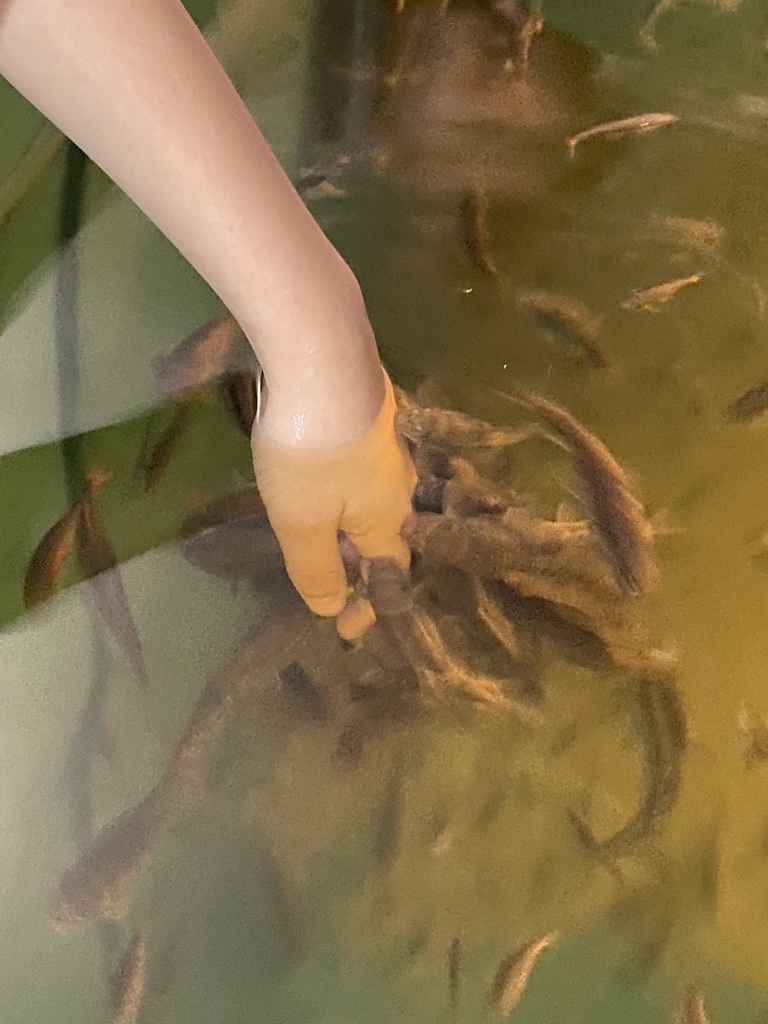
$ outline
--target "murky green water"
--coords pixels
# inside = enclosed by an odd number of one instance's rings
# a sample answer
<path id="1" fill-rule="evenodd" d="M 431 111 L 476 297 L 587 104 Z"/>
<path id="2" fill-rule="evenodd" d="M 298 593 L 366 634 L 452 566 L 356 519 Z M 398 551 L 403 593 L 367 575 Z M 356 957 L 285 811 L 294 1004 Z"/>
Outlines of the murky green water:
<path id="1" fill-rule="evenodd" d="M 573 664 L 551 652 L 544 679 L 547 720 L 541 731 L 473 712 L 397 719 L 371 744 L 357 768 L 338 759 L 339 737 L 349 722 L 344 678 L 312 665 L 334 696 L 323 721 L 305 721 L 273 702 L 275 663 L 266 661 L 253 681 L 253 699 L 217 749 L 207 803 L 164 838 L 117 933 L 87 927 L 66 941 L 48 930 L 45 910 L 60 874 L 74 861 L 86 818 L 95 830 L 141 797 L 163 769 L 169 748 L 207 676 L 254 620 L 280 612 L 275 596 L 232 586 L 187 564 L 173 541 L 187 512 L 249 481 L 248 446 L 222 405 L 198 405 L 157 491 L 144 495 L 135 466 L 146 436 L 158 436 L 173 412 L 157 405 L 151 362 L 219 308 L 214 297 L 140 215 L 92 169 L 87 169 L 77 254 L 78 398 L 64 451 L 54 342 L 64 151 L 58 152 L 0 231 L 0 314 L 3 336 L 0 485 L 5 508 L 0 593 L 2 679 L 0 830 L 0 1011 L 13 1024 L 109 1020 L 107 980 L 118 949 L 138 927 L 150 927 L 148 993 L 141 1021 L 346 1024 L 451 1019 L 446 953 L 456 938 L 463 948 L 456 1021 L 486 1019 L 486 995 L 501 959 L 530 939 L 556 928 L 560 941 L 544 953 L 514 1017 L 525 1023 L 670 1021 L 685 985 L 701 986 L 712 1022 L 768 1020 L 768 802 L 765 766 L 745 767 L 736 721 L 742 703 L 768 715 L 768 560 L 759 540 L 768 528 L 767 433 L 758 426 L 725 422 L 730 400 L 768 375 L 768 312 L 760 306 L 768 277 L 768 59 L 761 48 L 767 25 L 758 0 L 729 15 L 691 2 L 659 24 L 660 51 L 644 55 L 635 42 L 647 3 L 550 2 L 547 18 L 606 54 L 601 100 L 613 116 L 665 109 L 684 115 L 680 125 L 598 150 L 602 177 L 590 186 L 491 209 L 490 230 L 500 281 L 490 285 L 462 251 L 453 202 L 409 196 L 380 180 L 357 179 L 345 198 L 316 200 L 312 209 L 360 276 L 388 368 L 406 386 L 436 374 L 461 408 L 503 422 L 508 413 L 487 391 L 517 382 L 542 388 L 590 425 L 633 472 L 651 509 L 663 510 L 678 532 L 659 538 L 662 585 L 648 601 L 655 642 L 676 649 L 689 735 L 677 802 L 653 839 L 611 873 L 582 847 L 566 816 L 569 806 L 587 807 L 598 832 L 608 836 L 630 816 L 641 795 L 642 771 L 625 676 Z M 114 471 L 104 510 L 145 651 L 152 686 L 142 694 L 119 649 L 95 616 L 87 584 L 77 582 L 35 613 L 21 617 L 23 568 L 43 532 L 65 509 L 73 461 Z M 301 116 L 313 4 L 297 0 L 255 12 L 240 3 L 196 6 L 243 94 L 292 174 L 304 159 L 307 141 Z M 588 370 L 544 334 L 515 304 L 516 290 L 538 286 L 580 298 L 605 316 L 604 344 L 616 373 Z M 704 259 L 649 237 L 648 224 L 661 215 L 716 221 L 726 233 L 718 260 Z M 563 459 L 532 443 L 517 462 L 522 484 L 554 507 L 572 484 Z M 10 176 L 41 123 L 5 89 L 0 173 Z M 700 271 L 706 276 L 654 314 L 620 308 L 631 290 Z M 97 694 L 96 729 L 81 725 Z"/>

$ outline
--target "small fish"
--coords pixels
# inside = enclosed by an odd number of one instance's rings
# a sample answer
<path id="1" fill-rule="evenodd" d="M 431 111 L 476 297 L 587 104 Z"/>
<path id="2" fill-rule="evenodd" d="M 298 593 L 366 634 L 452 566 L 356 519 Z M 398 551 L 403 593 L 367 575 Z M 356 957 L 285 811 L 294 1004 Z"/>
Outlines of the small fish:
<path id="1" fill-rule="evenodd" d="M 640 289 L 633 291 L 629 297 L 622 303 L 622 309 L 643 310 L 649 312 L 657 312 L 661 306 L 673 298 L 683 288 L 700 282 L 704 275 L 700 273 L 666 282 L 646 289 Z"/>
<path id="2" fill-rule="evenodd" d="M 499 449 L 512 446 L 536 436 L 542 436 L 539 424 L 531 424 L 518 429 L 493 427 L 483 421 L 459 412 L 437 408 L 414 407 L 399 410 L 396 416 L 396 427 L 403 438 L 417 446 L 424 443 L 449 449 Z"/>
<path id="3" fill-rule="evenodd" d="M 762 716 L 756 719 L 748 713 L 746 706 L 742 705 L 738 717 L 738 727 L 742 742 L 745 760 L 749 766 L 756 762 L 768 760 L 768 718 Z"/>
<path id="4" fill-rule="evenodd" d="M 186 338 L 167 355 L 158 359 L 155 364 L 155 373 L 157 385 L 162 394 L 169 397 L 194 389 L 219 376 L 231 366 L 231 359 L 235 340 L 241 329 L 231 314 L 216 318 L 203 325 Z"/>
<path id="5" fill-rule="evenodd" d="M 656 216 L 651 219 L 651 229 L 653 233 L 676 245 L 687 248 L 701 256 L 710 256 L 716 251 L 722 241 L 724 234 L 724 229 L 715 222 L 675 216 Z"/>
<path id="6" fill-rule="evenodd" d="M 739 7 L 742 0 L 658 0 L 638 32 L 638 41 L 641 47 L 648 52 L 653 52 L 659 47 L 656 38 L 656 29 L 661 17 L 685 3 L 694 2 L 699 2 L 709 7 L 714 8 L 724 13 L 734 13 Z"/>
<path id="7" fill-rule="evenodd" d="M 452 1018 L 455 1020 L 457 1016 L 463 955 L 463 948 L 460 938 L 455 937 L 450 944 L 447 954 L 447 963 L 449 994 Z"/>
<path id="8" fill-rule="evenodd" d="M 768 408 L 768 383 L 762 383 L 749 389 L 736 399 L 730 403 L 725 412 L 725 418 L 732 422 L 748 422 L 765 413 Z"/>
<path id="9" fill-rule="evenodd" d="M 112 1024 L 137 1024 L 146 992 L 147 976 L 147 937 L 145 931 L 140 930 L 133 937 L 122 958 L 112 983 L 113 1011 Z"/>
<path id="10" fill-rule="evenodd" d="M 252 485 L 230 493 L 221 498 L 214 499 L 203 507 L 191 513 L 185 520 L 181 528 L 181 536 L 187 538 L 217 526 L 243 519 L 265 516 L 265 509 L 257 487 Z"/>
<path id="11" fill-rule="evenodd" d="M 91 920 L 122 920 L 128 911 L 128 891 L 150 860 L 172 808 L 169 786 L 156 787 L 135 807 L 125 811 L 98 833 L 76 864 L 62 876 L 48 912 L 49 925 L 61 934 L 66 934 Z"/>
<path id="12" fill-rule="evenodd" d="M 326 692 L 314 681 L 306 670 L 297 662 L 292 662 L 279 672 L 280 685 L 282 690 L 302 711 L 305 716 L 314 721 L 324 721 L 328 718 L 329 704 Z"/>
<path id="13" fill-rule="evenodd" d="M 498 277 L 498 271 L 491 252 L 490 236 L 487 223 L 489 204 L 487 197 L 478 189 L 470 189 L 466 194 L 462 203 L 460 217 L 465 248 L 476 266 L 487 276 L 493 278 Z"/>
<path id="14" fill-rule="evenodd" d="M 526 944 L 518 951 L 512 954 L 501 963 L 489 993 L 489 1001 L 491 1009 L 501 1019 L 506 1019 L 517 1007 L 524 993 L 535 965 L 543 952 L 557 940 L 558 932 L 551 932 Z"/>
<path id="15" fill-rule="evenodd" d="M 686 993 L 677 1015 L 678 1024 L 709 1024 L 709 1020 L 706 1012 L 704 998 L 701 992 L 692 985 Z"/>
<path id="16" fill-rule="evenodd" d="M 84 570 L 89 579 L 98 612 L 123 651 L 142 686 L 146 687 L 149 681 L 140 640 L 123 584 L 117 556 L 106 533 L 98 504 L 99 493 L 104 481 L 103 475 L 91 474 L 87 493 L 83 500 L 78 540 L 80 559 Z"/>
<path id="17" fill-rule="evenodd" d="M 595 314 L 584 304 L 578 300 L 542 290 L 532 290 L 521 293 L 518 297 L 518 303 L 525 310 L 532 314 L 544 329 L 567 343 L 580 353 L 592 366 L 599 368 L 608 368 L 608 361 L 600 346 L 599 340 L 602 329 L 602 317 Z"/>
<path id="18" fill-rule="evenodd" d="M 233 415 L 246 437 L 250 438 L 257 410 L 258 400 L 258 383 L 256 374 L 247 370 L 243 370 L 234 374 L 228 375 L 221 381 L 221 390 Z"/>
<path id="19" fill-rule="evenodd" d="M 606 122 L 581 131 L 567 140 L 567 149 L 569 158 L 573 160 L 577 145 L 592 138 L 601 137 L 611 138 L 620 137 L 627 134 L 645 134 L 680 121 L 679 115 L 668 112 L 652 112 L 628 117 L 623 119 Z"/>
<path id="20" fill-rule="evenodd" d="M 544 28 L 544 20 L 539 10 L 532 8 L 529 12 L 520 30 L 516 43 L 516 51 L 512 69 L 518 78 L 524 78 L 528 71 L 531 49 L 534 41 L 542 32 Z"/>
<path id="21" fill-rule="evenodd" d="M 46 533 L 38 545 L 29 562 L 25 577 L 23 599 L 25 608 L 30 609 L 50 598 L 56 590 L 67 562 L 73 552 L 82 514 L 82 504 L 79 500 Z"/>
<path id="22" fill-rule="evenodd" d="M 625 592 L 634 595 L 646 593 L 656 585 L 659 575 L 653 551 L 653 533 L 642 505 L 625 470 L 601 441 L 561 406 L 529 391 L 519 392 L 516 399 L 506 396 L 507 400 L 516 400 L 532 411 L 538 412 L 569 447 L 588 499 L 592 524 L 603 545 L 617 581 Z"/>
<path id="23" fill-rule="evenodd" d="M 159 437 L 147 459 L 144 468 L 144 487 L 146 492 L 154 491 L 167 470 L 172 454 L 190 419 L 191 407 L 189 403 L 184 403 L 176 406 L 171 421 Z"/>

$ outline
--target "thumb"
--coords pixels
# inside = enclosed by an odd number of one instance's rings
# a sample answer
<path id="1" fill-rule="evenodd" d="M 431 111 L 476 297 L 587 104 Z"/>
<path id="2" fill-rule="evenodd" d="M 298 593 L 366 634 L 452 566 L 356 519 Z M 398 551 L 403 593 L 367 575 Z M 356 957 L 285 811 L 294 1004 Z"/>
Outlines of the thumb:
<path id="1" fill-rule="evenodd" d="M 314 613 L 324 616 L 334 616 L 340 613 L 346 603 L 348 587 L 347 580 L 338 544 L 336 524 L 321 525 L 282 521 L 272 524 L 283 553 L 288 575 L 304 601 Z"/>

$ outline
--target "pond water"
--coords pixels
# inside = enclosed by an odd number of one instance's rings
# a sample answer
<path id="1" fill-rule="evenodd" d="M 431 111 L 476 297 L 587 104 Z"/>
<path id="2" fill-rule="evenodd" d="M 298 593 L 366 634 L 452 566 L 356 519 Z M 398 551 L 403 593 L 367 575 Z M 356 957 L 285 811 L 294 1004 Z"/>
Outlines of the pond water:
<path id="1" fill-rule="evenodd" d="M 222 402 L 195 402 L 156 489 L 145 493 L 138 460 L 175 416 L 156 396 L 152 361 L 221 309 L 213 295 L 129 203 L 49 133 L 24 165 L 42 122 L 5 89 L 0 200 L 18 196 L 0 228 L 0 329 L 3 335 L 0 484 L 4 498 L 0 736 L 4 784 L 0 793 L 0 1011 L 11 1024 L 109 1021 L 109 979 L 133 934 L 147 929 L 147 980 L 141 1022 L 316 1024 L 490 1019 L 488 994 L 501 961 L 527 943 L 555 931 L 513 1014 L 522 1023 L 671 1022 L 689 985 L 701 990 L 711 1022 L 768 1021 L 768 763 L 745 761 L 740 715 L 768 716 L 768 486 L 768 435 L 759 421 L 730 421 L 724 412 L 737 396 L 768 379 L 768 23 L 759 0 L 725 11 L 703 2 L 684 3 L 659 20 L 653 54 L 637 43 L 649 3 L 547 0 L 545 19 L 602 57 L 581 128 L 606 118 L 671 110 L 682 120 L 654 133 L 584 143 L 570 184 L 545 171 L 532 195 L 491 197 L 487 233 L 498 277 L 483 274 L 462 245 L 457 196 L 446 186 L 421 190 L 352 162 L 336 180 L 341 193 L 307 200 L 361 280 L 387 369 L 405 388 L 435 380 L 456 408 L 500 423 L 521 422 L 491 390 L 536 387 L 579 416 L 631 471 L 646 504 L 668 527 L 657 539 L 661 583 L 645 602 L 653 645 L 677 655 L 675 682 L 686 716 L 686 741 L 672 807 L 617 864 L 603 862 L 582 844 L 567 812 L 581 807 L 601 836 L 615 833 L 639 805 L 654 753 L 639 742 L 632 677 L 567 658 L 556 645 L 545 646 L 545 723 L 532 730 L 515 719 L 452 706 L 405 714 L 394 691 L 381 729 L 358 735 L 351 693 L 364 681 L 321 628 L 291 650 L 324 689 L 324 706 L 298 709 L 280 696 L 276 672 L 291 658 L 260 627 L 297 614 L 285 589 L 232 583 L 185 560 L 177 538 L 186 515 L 251 482 L 247 442 Z M 190 4 L 290 174 L 316 159 L 362 152 L 371 96 L 365 73 L 347 75 L 345 89 L 330 90 L 318 2 Z M 186 717 L 209 677 L 255 627 L 244 668 L 248 699 L 215 743 L 202 801 L 160 834 L 119 924 L 88 923 L 66 938 L 49 928 L 46 914 L 58 881 L 92 834 L 143 798 L 166 768 Z M 55 598 L 23 614 L 24 568 L 43 534 L 71 503 L 86 468 L 111 471 L 102 508 L 142 647 L 150 685 L 142 690 L 120 645 L 97 612 L 98 591 L 73 568 Z M 540 288 L 582 301 L 603 318 L 600 343 L 612 370 L 594 369 L 520 308 L 519 292 Z M 553 511 L 576 484 L 560 452 L 534 441 L 514 451 L 515 484 Z M 364 65 L 386 4 L 350 2 L 346 22 L 360 33 L 343 54 Z M 653 313 L 621 307 L 633 290 L 696 274 L 703 276 Z M 723 232 L 717 247 L 697 248 L 658 228 L 664 217 L 716 224 Z M 337 109 L 336 127 L 317 145 L 317 111 Z M 78 358 L 61 363 L 62 331 Z"/>

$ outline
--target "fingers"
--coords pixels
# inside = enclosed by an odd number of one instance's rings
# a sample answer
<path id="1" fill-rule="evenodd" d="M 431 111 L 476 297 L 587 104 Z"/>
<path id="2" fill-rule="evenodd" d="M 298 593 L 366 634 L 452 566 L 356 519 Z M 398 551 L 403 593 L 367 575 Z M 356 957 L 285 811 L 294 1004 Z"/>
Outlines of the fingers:
<path id="1" fill-rule="evenodd" d="M 272 523 L 283 553 L 287 571 L 295 587 L 309 608 L 318 615 L 327 616 L 339 615 L 346 603 L 348 586 L 346 575 L 338 544 L 336 525 L 312 525 L 283 522 Z"/>

